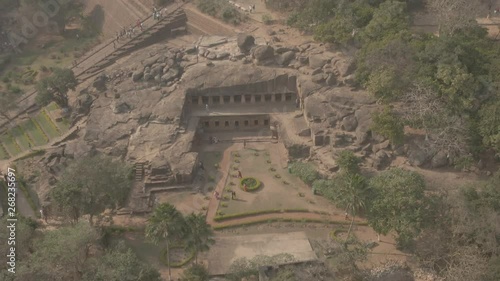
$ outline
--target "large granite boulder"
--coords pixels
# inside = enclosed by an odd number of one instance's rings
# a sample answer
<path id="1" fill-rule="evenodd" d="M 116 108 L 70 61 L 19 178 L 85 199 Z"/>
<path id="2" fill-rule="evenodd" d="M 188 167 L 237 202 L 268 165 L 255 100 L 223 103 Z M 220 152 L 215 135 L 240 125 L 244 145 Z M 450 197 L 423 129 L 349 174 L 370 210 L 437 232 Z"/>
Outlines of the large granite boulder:
<path id="1" fill-rule="evenodd" d="M 279 65 L 283 66 L 287 66 L 295 57 L 295 53 L 292 51 L 288 51 L 278 56 L 276 60 Z"/>
<path id="2" fill-rule="evenodd" d="M 240 51 L 245 53 L 250 51 L 251 49 L 255 44 L 255 39 L 253 36 L 246 34 L 239 34 L 237 38 L 237 44 L 240 50 Z"/>
<path id="3" fill-rule="evenodd" d="M 316 54 L 314 55 L 310 55 L 308 60 L 309 62 L 309 66 L 314 69 L 315 68 L 323 68 L 324 65 L 328 63 L 329 59 L 326 55 L 322 54 Z"/>
<path id="4" fill-rule="evenodd" d="M 438 168 L 443 167 L 449 164 L 448 154 L 444 151 L 440 151 L 434 155 L 431 160 L 431 167 L 434 168 Z"/>
<path id="5" fill-rule="evenodd" d="M 259 45 L 261 46 L 257 46 L 252 49 L 253 55 L 253 56 L 256 60 L 260 62 L 268 60 L 273 58 L 274 56 L 274 50 L 271 46 L 267 45 Z"/>

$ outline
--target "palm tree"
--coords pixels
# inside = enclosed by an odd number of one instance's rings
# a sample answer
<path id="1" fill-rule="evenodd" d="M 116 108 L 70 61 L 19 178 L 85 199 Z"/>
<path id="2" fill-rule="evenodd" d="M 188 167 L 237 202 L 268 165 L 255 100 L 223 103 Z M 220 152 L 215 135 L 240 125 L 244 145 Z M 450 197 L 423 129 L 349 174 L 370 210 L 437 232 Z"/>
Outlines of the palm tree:
<path id="1" fill-rule="evenodd" d="M 182 215 L 172 204 L 164 203 L 157 206 L 154 211 L 147 224 L 145 233 L 146 237 L 156 244 L 158 244 L 162 241 L 165 241 L 167 254 L 167 264 L 169 275 L 169 280 L 171 281 L 170 254 L 169 243 L 176 239 L 180 239 L 184 234 L 186 230 L 186 225 Z"/>
<path id="2" fill-rule="evenodd" d="M 210 246 L 216 242 L 212 239 L 213 235 L 214 235 L 210 225 L 206 223 L 205 216 L 202 214 L 196 214 L 192 213 L 186 217 L 187 230 L 187 234 L 185 239 L 188 249 L 193 250 L 195 255 L 195 263 L 198 264 L 198 253 L 209 250 Z"/>
<path id="3" fill-rule="evenodd" d="M 368 186 L 364 177 L 357 173 L 349 173 L 345 172 L 340 174 L 337 179 L 339 183 L 338 186 L 338 194 L 337 196 L 339 205 L 345 206 L 346 212 L 350 211 L 351 215 L 351 221 L 346 240 L 348 239 L 354 224 L 354 218 L 357 213 L 365 208 L 365 204 L 367 196 L 367 190 Z"/>

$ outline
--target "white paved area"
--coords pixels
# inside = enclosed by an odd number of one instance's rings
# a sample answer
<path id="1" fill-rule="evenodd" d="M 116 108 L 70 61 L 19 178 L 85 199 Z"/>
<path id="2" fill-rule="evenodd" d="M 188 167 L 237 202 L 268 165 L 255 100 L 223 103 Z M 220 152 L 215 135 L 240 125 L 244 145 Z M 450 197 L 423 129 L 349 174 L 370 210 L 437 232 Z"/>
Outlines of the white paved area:
<path id="1" fill-rule="evenodd" d="M 216 244 L 212 246 L 208 254 L 208 268 L 211 275 L 221 275 L 227 273 L 232 262 L 239 258 L 244 257 L 250 259 L 255 256 L 262 255 L 271 256 L 286 253 L 293 255 L 296 261 L 308 261 L 317 259 L 316 255 L 312 248 L 306 235 L 304 232 L 293 232 L 289 233 L 274 233 L 254 235 L 231 236 L 215 238 Z"/>

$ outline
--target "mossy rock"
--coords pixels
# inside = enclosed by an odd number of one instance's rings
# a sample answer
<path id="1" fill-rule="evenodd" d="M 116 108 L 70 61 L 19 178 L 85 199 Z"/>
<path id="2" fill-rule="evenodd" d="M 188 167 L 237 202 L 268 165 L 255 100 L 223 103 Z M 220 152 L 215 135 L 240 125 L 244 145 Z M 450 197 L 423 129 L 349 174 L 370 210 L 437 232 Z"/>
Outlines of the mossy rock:
<path id="1" fill-rule="evenodd" d="M 245 190 L 243 186 L 246 185 L 246 191 L 250 191 L 248 192 L 254 191 L 260 188 L 261 187 L 261 183 L 258 179 L 251 177 L 245 177 L 240 180 L 240 188 L 243 190 Z"/>

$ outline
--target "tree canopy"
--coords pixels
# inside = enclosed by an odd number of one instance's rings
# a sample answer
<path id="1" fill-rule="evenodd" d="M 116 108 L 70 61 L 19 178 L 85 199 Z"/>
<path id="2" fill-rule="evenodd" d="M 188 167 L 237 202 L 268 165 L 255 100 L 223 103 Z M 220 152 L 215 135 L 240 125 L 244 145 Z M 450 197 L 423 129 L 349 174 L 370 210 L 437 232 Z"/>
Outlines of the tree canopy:
<path id="1" fill-rule="evenodd" d="M 131 187 L 130 170 L 123 162 L 117 161 L 113 161 L 110 157 L 102 156 L 95 156 L 91 157 L 86 157 L 76 160 L 65 170 L 59 181 L 51 192 L 51 197 L 59 208 L 60 207 L 65 215 L 75 222 L 83 215 L 88 215 L 91 223 L 94 216 L 100 214 L 107 208 L 114 209 L 123 204 L 127 198 Z"/>
<path id="2" fill-rule="evenodd" d="M 67 94 L 69 90 L 74 90 L 78 83 L 76 79 L 72 70 L 68 69 L 54 68 L 52 74 L 48 77 L 41 79 L 36 85 L 37 94 L 36 101 L 41 105 L 45 105 L 53 101 L 57 102 L 62 108 L 67 107 L 68 103 L 68 99 Z"/>
<path id="3" fill-rule="evenodd" d="M 397 239 L 399 244 L 402 245 L 413 240 L 430 221 L 433 220 L 432 209 L 432 201 L 425 193 L 425 184 L 423 179 L 418 173 L 396 168 L 394 168 L 380 173 L 371 179 L 369 184 L 374 195 L 370 202 L 368 217 L 369 224 L 379 233 L 386 235 L 391 231 L 395 231 L 398 235 Z"/>

